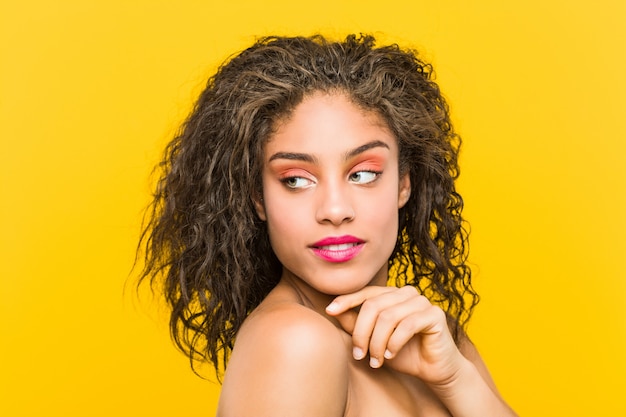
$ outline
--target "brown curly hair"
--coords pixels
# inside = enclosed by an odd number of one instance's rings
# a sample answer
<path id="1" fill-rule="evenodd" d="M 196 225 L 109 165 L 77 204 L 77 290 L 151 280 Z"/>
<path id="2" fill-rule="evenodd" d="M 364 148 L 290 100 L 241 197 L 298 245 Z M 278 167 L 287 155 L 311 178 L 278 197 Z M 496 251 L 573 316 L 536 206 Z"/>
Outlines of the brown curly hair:
<path id="1" fill-rule="evenodd" d="M 461 140 L 451 125 L 448 106 L 432 78 L 432 67 L 418 58 L 418 53 L 395 45 L 376 47 L 373 36 L 348 36 L 345 41 L 332 42 L 317 34 L 311 37 L 265 37 L 228 61 L 208 81 L 191 114 L 168 146 L 159 167 L 160 177 L 146 218 L 139 248 L 144 250 L 145 261 L 140 280 L 158 284 L 171 308 L 170 331 L 175 344 L 189 356 L 193 369 L 197 360 L 211 362 L 218 373 L 221 366 L 225 367 L 238 330 L 248 315 L 278 283 L 281 275 L 281 265 L 271 249 L 265 223 L 258 218 L 251 197 L 261 195 L 261 175 L 263 148 L 278 120 L 286 116 L 308 95 L 314 92 L 340 92 L 347 95 L 356 105 L 378 112 L 386 121 L 398 140 L 400 172 L 410 174 L 411 198 L 400 211 L 398 239 L 388 263 L 396 285 L 413 285 L 447 313 L 456 342 L 479 299 L 471 284 L 471 271 L 466 264 L 468 235 L 461 215 L 463 200 L 456 191 L 454 182 L 460 172 L 457 159 Z"/>

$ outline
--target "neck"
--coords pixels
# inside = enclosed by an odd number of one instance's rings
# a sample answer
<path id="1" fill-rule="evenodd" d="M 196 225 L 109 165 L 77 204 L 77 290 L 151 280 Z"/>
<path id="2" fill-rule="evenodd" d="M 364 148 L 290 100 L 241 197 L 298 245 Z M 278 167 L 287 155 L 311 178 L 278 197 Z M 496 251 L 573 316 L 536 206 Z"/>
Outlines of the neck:
<path id="1" fill-rule="evenodd" d="M 327 315 L 325 309 L 335 298 L 342 294 L 329 294 L 321 292 L 287 270 L 283 268 L 283 272 L 278 287 L 279 291 L 284 291 L 290 294 L 289 298 L 295 297 L 298 303 L 315 311 L 332 322 L 338 324 L 335 318 Z M 384 286 L 387 284 L 387 268 L 382 268 L 378 273 L 367 285 Z"/>
<path id="2" fill-rule="evenodd" d="M 284 270 L 279 285 L 287 289 L 296 296 L 299 302 L 303 305 L 334 321 L 334 319 L 326 315 L 325 310 L 326 306 L 332 302 L 336 295 L 331 295 L 320 292 L 303 281 Z"/>

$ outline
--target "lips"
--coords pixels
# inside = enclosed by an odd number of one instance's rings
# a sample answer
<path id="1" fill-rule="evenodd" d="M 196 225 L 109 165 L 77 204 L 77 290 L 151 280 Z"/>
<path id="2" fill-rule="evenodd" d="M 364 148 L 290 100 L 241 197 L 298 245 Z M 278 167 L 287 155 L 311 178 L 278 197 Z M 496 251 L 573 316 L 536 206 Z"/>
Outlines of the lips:
<path id="1" fill-rule="evenodd" d="M 335 263 L 346 262 L 357 256 L 363 248 L 364 241 L 353 236 L 340 236 L 338 237 L 329 237 L 321 240 L 312 245 L 311 248 L 315 255 L 326 261 Z"/>

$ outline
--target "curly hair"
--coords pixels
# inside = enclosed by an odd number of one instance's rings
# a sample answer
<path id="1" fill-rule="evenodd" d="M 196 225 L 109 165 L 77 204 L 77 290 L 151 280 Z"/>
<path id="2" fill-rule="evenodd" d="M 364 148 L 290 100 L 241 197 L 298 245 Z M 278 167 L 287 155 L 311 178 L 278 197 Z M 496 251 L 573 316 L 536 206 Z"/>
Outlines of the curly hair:
<path id="1" fill-rule="evenodd" d="M 390 275 L 397 285 L 413 285 L 447 313 L 451 330 L 457 342 L 479 298 L 471 286 L 471 269 L 466 265 L 468 236 L 461 213 L 464 203 L 454 186 L 459 173 L 458 154 L 461 141 L 451 125 L 448 106 L 433 79 L 432 66 L 419 59 L 416 51 L 403 49 L 396 45 L 377 47 L 372 36 L 348 36 L 344 41 L 332 42 L 317 34 L 311 37 L 265 37 L 221 66 L 209 80 L 190 115 L 166 149 L 164 158 L 157 168 L 160 174 L 151 205 L 147 212 L 139 248 L 144 250 L 145 263 L 139 281 L 149 280 L 153 286 L 158 284 L 171 308 L 170 331 L 175 344 L 188 355 L 194 370 L 197 360 L 210 362 L 220 375 L 220 367 L 225 367 L 238 330 L 248 315 L 278 283 L 282 268 L 270 245 L 266 225 L 257 217 L 252 198 L 262 194 L 261 176 L 263 148 L 278 120 L 287 116 L 306 96 L 316 92 L 341 92 L 359 107 L 379 112 L 399 142 L 399 172 L 410 174 L 411 198 L 400 211 L 397 243 L 389 259 Z"/>

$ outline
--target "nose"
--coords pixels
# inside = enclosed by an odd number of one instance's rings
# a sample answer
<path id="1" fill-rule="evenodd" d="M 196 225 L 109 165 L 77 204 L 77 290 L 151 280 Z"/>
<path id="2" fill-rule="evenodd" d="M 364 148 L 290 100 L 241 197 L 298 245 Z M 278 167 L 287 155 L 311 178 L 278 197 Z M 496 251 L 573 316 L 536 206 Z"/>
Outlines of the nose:
<path id="1" fill-rule="evenodd" d="M 316 220 L 320 223 L 330 223 L 334 225 L 339 225 L 345 222 L 353 221 L 355 214 L 354 207 L 351 200 L 347 184 L 343 185 L 334 183 L 335 184 L 326 184 L 322 187 L 318 186 L 317 206 L 316 211 Z"/>

